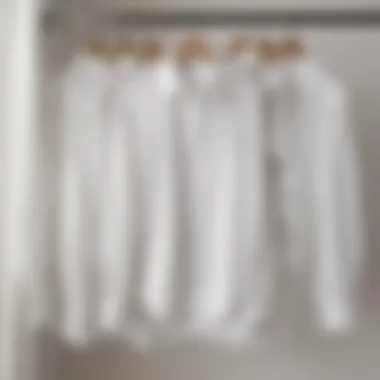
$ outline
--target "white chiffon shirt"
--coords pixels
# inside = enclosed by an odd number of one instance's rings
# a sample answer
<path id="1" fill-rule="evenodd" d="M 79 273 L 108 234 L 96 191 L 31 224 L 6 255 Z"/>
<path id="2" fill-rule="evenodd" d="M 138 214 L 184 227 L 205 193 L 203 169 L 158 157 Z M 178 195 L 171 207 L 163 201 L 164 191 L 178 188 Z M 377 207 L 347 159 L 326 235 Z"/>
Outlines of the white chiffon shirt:
<path id="1" fill-rule="evenodd" d="M 273 147 L 273 153 L 280 163 L 280 205 L 286 236 L 283 247 L 290 274 L 297 277 L 300 272 L 306 273 L 309 284 L 297 284 L 309 288 L 309 298 L 314 309 L 315 322 L 320 330 L 332 333 L 347 331 L 354 324 L 357 296 L 357 289 L 364 257 L 363 234 L 363 222 L 360 195 L 359 170 L 349 110 L 347 89 L 335 78 L 320 67 L 317 63 L 310 61 L 293 61 L 281 66 L 274 75 L 276 79 L 272 84 L 278 96 L 278 103 L 275 109 L 275 121 Z"/>
<path id="2" fill-rule="evenodd" d="M 109 334 L 125 338 L 137 348 L 144 349 L 167 343 L 202 340 L 235 347 L 254 342 L 258 331 L 274 314 L 276 295 L 280 294 L 280 258 L 288 275 L 297 279 L 301 272 L 307 283 L 297 283 L 307 289 L 309 301 L 313 305 L 316 325 L 325 332 L 345 332 L 354 323 L 356 292 L 364 257 L 358 162 L 355 156 L 354 138 L 350 123 L 346 89 L 316 63 L 309 61 L 290 62 L 269 70 L 261 68 L 252 57 L 241 57 L 229 62 L 196 62 L 180 65 L 168 60 L 145 63 L 125 59 L 111 65 L 87 56 L 79 56 L 72 62 L 64 76 L 61 91 L 60 130 L 61 150 L 59 172 L 58 255 L 59 331 L 63 339 L 75 345 L 85 344 Z M 270 134 L 264 117 L 268 88 L 274 97 Z M 277 162 L 277 183 L 268 182 L 268 159 Z M 281 223 L 282 229 L 281 244 L 275 244 L 275 229 L 270 223 Z"/>
<path id="3" fill-rule="evenodd" d="M 82 54 L 71 63 L 63 79 L 60 121 L 61 151 L 60 159 L 59 210 L 58 222 L 59 234 L 59 289 L 62 296 L 60 325 L 63 336 L 74 344 L 84 343 L 91 335 L 93 316 L 90 312 L 95 291 L 97 262 L 96 258 L 99 247 L 99 203 L 101 199 L 102 165 L 102 152 L 106 99 L 110 81 L 110 69 L 106 63 Z"/>

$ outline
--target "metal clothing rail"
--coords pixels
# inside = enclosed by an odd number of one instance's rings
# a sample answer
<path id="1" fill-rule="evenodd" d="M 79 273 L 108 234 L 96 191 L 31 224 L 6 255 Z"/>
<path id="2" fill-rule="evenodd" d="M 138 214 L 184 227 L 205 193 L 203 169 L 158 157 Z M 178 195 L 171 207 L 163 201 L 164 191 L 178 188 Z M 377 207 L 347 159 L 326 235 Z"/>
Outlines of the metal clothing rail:
<path id="1" fill-rule="evenodd" d="M 324 9 L 292 10 L 209 10 L 196 11 L 194 10 L 184 11 L 164 11 L 160 10 L 154 11 L 122 11 L 98 12 L 93 15 L 96 20 L 118 26 L 137 27 L 173 27 L 177 28 L 186 27 L 238 27 L 261 26 L 284 26 L 325 27 L 335 28 L 342 27 L 366 27 L 368 28 L 380 26 L 380 7 L 372 9 L 350 10 Z M 64 21 L 65 16 L 58 12 L 47 12 L 44 16 L 44 25 L 48 27 L 57 25 Z"/>

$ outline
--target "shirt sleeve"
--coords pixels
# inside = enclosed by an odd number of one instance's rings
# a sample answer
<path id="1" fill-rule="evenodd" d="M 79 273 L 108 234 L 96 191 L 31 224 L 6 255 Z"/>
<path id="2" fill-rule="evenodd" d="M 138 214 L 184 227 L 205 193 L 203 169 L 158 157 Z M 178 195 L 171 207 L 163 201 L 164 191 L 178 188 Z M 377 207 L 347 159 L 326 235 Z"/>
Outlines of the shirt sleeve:
<path id="1" fill-rule="evenodd" d="M 59 124 L 60 130 L 60 158 L 59 201 L 59 259 L 58 263 L 62 302 L 62 334 L 71 341 L 81 340 L 84 329 L 84 307 L 85 303 L 84 296 L 83 268 L 84 264 L 80 244 L 81 209 L 80 194 L 80 173 L 75 146 L 80 132 L 80 120 L 83 110 L 80 98 L 85 95 L 76 81 L 80 79 L 68 74 L 63 84 Z"/>
<path id="2" fill-rule="evenodd" d="M 67 74 L 63 88 L 59 123 L 61 147 L 60 154 L 59 209 L 59 257 L 58 261 L 61 292 L 61 319 L 59 324 L 64 338 L 73 344 L 84 344 L 90 331 L 89 304 L 90 295 L 94 290 L 91 280 L 90 272 L 93 268 L 95 257 L 93 250 L 97 249 L 97 237 L 95 231 L 98 215 L 97 209 L 99 200 L 98 195 L 99 180 L 102 173 L 99 169 L 101 132 L 103 120 L 102 110 L 104 105 L 104 97 L 107 86 L 107 71 L 96 61 L 85 60 L 74 63 Z"/>
<path id="3" fill-rule="evenodd" d="M 133 148 L 132 131 L 134 127 L 134 120 L 131 103 L 128 97 L 128 80 L 123 80 L 121 84 L 116 86 L 111 98 L 111 105 L 107 119 L 107 126 L 104 136 L 103 175 L 101 209 L 100 247 L 98 267 L 100 291 L 100 309 L 98 314 L 99 318 L 100 328 L 115 332 L 123 328 L 123 319 L 128 308 L 128 304 L 131 282 L 135 229 L 134 221 L 136 209 L 134 200 L 135 194 L 135 182 L 134 173 L 135 167 L 132 154 Z"/>
<path id="4" fill-rule="evenodd" d="M 363 259 L 363 224 L 359 185 L 359 170 L 353 138 L 353 133 L 349 122 L 347 94 L 342 90 L 331 93 L 324 114 L 324 137 L 320 142 L 320 154 L 317 161 L 317 185 L 318 193 L 316 205 L 319 237 L 318 242 L 317 271 L 319 315 L 322 328 L 328 332 L 343 332 L 353 327 L 356 316 L 357 291 Z"/>

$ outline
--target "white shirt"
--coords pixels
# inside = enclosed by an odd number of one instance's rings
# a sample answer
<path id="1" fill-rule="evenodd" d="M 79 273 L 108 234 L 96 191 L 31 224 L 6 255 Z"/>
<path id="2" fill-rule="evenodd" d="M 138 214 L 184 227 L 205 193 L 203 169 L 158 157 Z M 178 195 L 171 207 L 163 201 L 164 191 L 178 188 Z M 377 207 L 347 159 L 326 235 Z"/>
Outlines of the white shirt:
<path id="1" fill-rule="evenodd" d="M 135 78 L 137 69 L 132 59 L 125 58 L 119 61 L 112 67 L 112 75 L 110 79 L 110 93 L 107 100 L 109 105 L 105 121 L 107 125 L 103 137 L 103 158 L 104 162 L 102 183 L 101 220 L 98 272 L 99 309 L 96 310 L 99 329 L 102 331 L 118 333 L 124 327 L 130 294 L 133 259 L 136 247 L 135 234 L 136 236 L 135 215 L 139 211 L 135 203 L 137 189 L 135 177 L 136 166 L 135 141 L 135 127 L 133 111 L 131 104 L 133 96 L 131 92 L 131 83 Z"/>
<path id="2" fill-rule="evenodd" d="M 61 120 L 60 127 L 62 146 L 61 162 L 62 166 L 59 201 L 59 257 L 60 283 L 62 291 L 62 309 L 61 332 L 66 339 L 75 344 L 84 343 L 88 338 L 91 328 L 90 303 L 95 291 L 95 277 L 97 250 L 99 246 L 97 238 L 99 217 L 100 186 L 102 171 L 101 147 L 103 136 L 105 98 L 107 93 L 110 72 L 108 67 L 102 62 L 86 56 L 79 56 L 70 65 L 63 79 Z"/>
<path id="3" fill-rule="evenodd" d="M 172 311 L 174 270 L 173 266 L 175 261 L 177 226 L 175 165 L 172 114 L 173 110 L 172 103 L 176 88 L 176 73 L 175 68 L 170 61 L 160 61 L 140 65 L 138 74 L 133 84 L 133 106 L 139 166 L 139 177 L 141 204 L 143 208 L 141 214 L 142 218 L 141 223 L 142 229 L 140 237 L 142 244 L 139 252 L 141 259 L 141 281 L 140 294 L 141 306 L 148 317 L 153 318 L 157 322 L 161 320 L 166 320 Z"/>
<path id="4" fill-rule="evenodd" d="M 231 97 L 231 126 L 235 132 L 236 167 L 235 188 L 236 196 L 234 202 L 235 211 L 234 228 L 235 236 L 231 262 L 228 264 L 233 272 L 233 281 L 231 285 L 233 290 L 230 316 L 220 333 L 220 337 L 230 343 L 241 344 L 250 342 L 268 317 L 274 289 L 274 268 L 273 257 L 267 252 L 267 232 L 265 227 L 266 219 L 265 148 L 263 117 L 262 113 L 263 99 L 260 78 L 260 71 L 254 56 L 250 55 L 242 55 L 231 62 L 225 71 L 223 80 Z"/>
<path id="5" fill-rule="evenodd" d="M 282 163 L 281 189 L 284 220 L 287 227 L 287 250 L 290 270 L 296 277 L 300 270 L 309 273 L 311 299 L 315 301 L 317 322 L 321 328 L 330 332 L 339 332 L 344 331 L 351 326 L 354 318 L 355 291 L 363 257 L 361 208 L 359 197 L 359 189 L 358 171 L 353 144 L 353 138 L 349 123 L 349 112 L 346 89 L 334 78 L 325 72 L 315 63 L 303 61 L 294 63 L 282 68 L 282 80 L 278 84 L 277 91 L 283 95 L 282 99 L 293 100 L 293 104 L 287 104 L 278 116 L 275 144 L 275 153 Z"/>

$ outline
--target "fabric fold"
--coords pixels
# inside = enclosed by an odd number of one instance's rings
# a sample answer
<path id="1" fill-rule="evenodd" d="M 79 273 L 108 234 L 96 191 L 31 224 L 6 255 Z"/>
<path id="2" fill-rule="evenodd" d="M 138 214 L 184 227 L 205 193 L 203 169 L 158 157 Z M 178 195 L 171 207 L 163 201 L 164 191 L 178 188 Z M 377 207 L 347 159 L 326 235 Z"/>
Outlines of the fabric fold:
<path id="1" fill-rule="evenodd" d="M 100 147 L 102 137 L 104 102 L 109 80 L 109 70 L 102 62 L 83 56 L 72 62 L 63 80 L 61 118 L 60 123 L 62 144 L 60 162 L 62 166 L 59 200 L 59 258 L 60 284 L 62 296 L 62 305 L 61 332 L 72 344 L 84 344 L 89 337 L 90 330 L 89 321 L 90 294 L 93 289 L 91 272 L 95 269 L 97 242 L 94 238 L 97 234 L 98 210 L 100 183 L 101 151 Z"/>
<path id="2" fill-rule="evenodd" d="M 102 157 L 104 174 L 102 187 L 101 216 L 98 274 L 99 294 L 98 327 L 102 330 L 115 333 L 120 331 L 123 327 L 128 307 L 128 300 L 133 262 L 133 257 L 136 246 L 135 241 L 135 218 L 138 211 L 135 202 L 136 182 L 134 176 L 134 131 L 135 127 L 131 104 L 130 83 L 134 78 L 136 70 L 131 59 L 124 59 L 113 66 L 108 103 L 107 115 L 104 120 L 107 124 L 104 132 Z"/>

